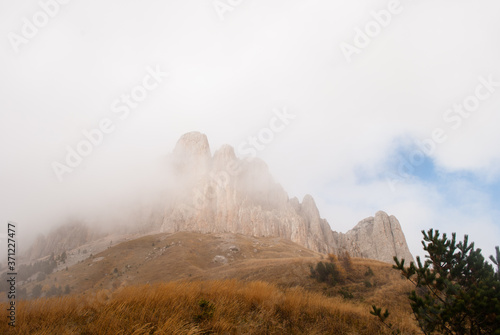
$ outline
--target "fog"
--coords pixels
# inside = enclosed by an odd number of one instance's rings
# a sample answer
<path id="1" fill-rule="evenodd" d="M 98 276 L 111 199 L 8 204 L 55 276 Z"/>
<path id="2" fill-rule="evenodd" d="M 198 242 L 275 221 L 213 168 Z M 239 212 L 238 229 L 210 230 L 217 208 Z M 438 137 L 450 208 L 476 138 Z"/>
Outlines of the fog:
<path id="1" fill-rule="evenodd" d="M 38 235 L 74 218 L 109 229 L 125 220 L 132 203 L 156 204 L 165 190 L 177 185 L 164 163 L 181 134 L 195 130 L 207 134 L 212 153 L 225 143 L 234 147 L 238 157 L 258 156 L 268 164 L 271 173 L 292 198 L 311 194 L 333 229 L 344 232 L 380 209 L 399 218 L 412 253 L 420 254 L 420 230 L 433 227 L 449 233 L 467 234 L 488 256 L 499 243 L 498 204 L 500 197 L 500 131 L 500 86 L 499 3 L 495 1 L 359 1 L 203 1 L 42 1 L 0 2 L 0 158 L 0 228 L 12 220 L 18 224 L 18 237 L 25 247 Z"/>

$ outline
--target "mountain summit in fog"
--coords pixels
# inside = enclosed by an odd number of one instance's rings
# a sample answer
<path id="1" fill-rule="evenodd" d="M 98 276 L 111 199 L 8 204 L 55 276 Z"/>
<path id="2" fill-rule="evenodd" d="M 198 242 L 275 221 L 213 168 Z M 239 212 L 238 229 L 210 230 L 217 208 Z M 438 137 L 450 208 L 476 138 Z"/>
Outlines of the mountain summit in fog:
<path id="1" fill-rule="evenodd" d="M 100 218 L 98 225 L 102 231 L 82 235 L 81 231 L 90 232 L 85 225 L 67 225 L 55 230 L 46 237 L 39 237 L 27 252 L 28 259 L 37 259 L 53 253 L 57 254 L 90 243 L 106 236 L 108 242 L 121 240 L 121 234 L 133 234 L 126 239 L 157 233 L 193 232 L 204 233 L 230 233 L 258 237 L 277 237 L 287 239 L 313 251 L 339 254 L 346 251 L 352 256 L 373 259 L 391 263 L 394 256 L 408 260 L 413 260 L 398 220 L 382 211 L 359 222 L 355 227 L 344 234 L 332 230 L 330 224 L 322 218 L 312 196 L 306 194 L 301 202 L 296 197 L 290 198 L 281 185 L 275 182 L 265 162 L 258 158 L 238 158 L 230 145 L 224 145 L 212 154 L 206 134 L 191 132 L 180 137 L 173 151 L 162 165 L 156 189 L 162 190 L 145 199 L 133 202 L 126 209 L 122 208 L 107 218 Z"/>
<path id="2" fill-rule="evenodd" d="M 347 250 L 353 256 L 392 262 L 393 256 L 410 260 L 414 259 L 408 248 L 404 234 L 397 219 L 381 211 L 377 212 L 374 217 L 366 218 L 345 234 L 332 231 L 328 222 L 322 218 L 312 196 L 307 195 L 300 201 L 296 198 L 289 198 L 283 187 L 274 181 L 265 162 L 257 158 L 251 160 L 237 158 L 232 147 L 225 144 L 212 155 L 207 137 L 199 132 L 191 132 L 182 136 L 178 141 L 171 157 L 170 163 L 178 188 L 175 196 L 170 197 L 159 220 L 162 232 L 193 231 L 205 233 L 222 233 L 227 232 L 253 236 L 272 236 L 285 238 L 314 251 L 339 253 Z"/>

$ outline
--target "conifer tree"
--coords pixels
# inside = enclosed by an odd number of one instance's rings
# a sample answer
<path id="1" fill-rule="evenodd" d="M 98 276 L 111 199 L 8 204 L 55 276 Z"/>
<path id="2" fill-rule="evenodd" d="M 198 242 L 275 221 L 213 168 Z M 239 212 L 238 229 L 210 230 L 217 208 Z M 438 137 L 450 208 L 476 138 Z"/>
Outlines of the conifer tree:
<path id="1" fill-rule="evenodd" d="M 481 254 L 481 249 L 476 249 L 473 243 L 469 243 L 467 234 L 463 241 L 457 243 L 455 232 L 450 240 L 445 234 L 440 235 L 439 231 L 431 229 L 427 233 L 422 231 L 424 237 L 422 243 L 427 254 L 424 264 L 418 256 L 416 265 L 412 262 L 406 268 L 404 259 L 399 260 L 395 257 L 396 264 L 394 268 L 400 271 L 402 275 L 413 283 L 416 289 L 409 294 L 411 308 L 420 327 L 425 334 L 468 334 L 472 335 L 487 334 L 500 334 L 500 275 L 498 266 L 500 262 L 500 250 L 496 246 L 496 257 L 489 257 L 497 267 L 496 272 Z M 374 307 L 375 312 L 379 310 Z"/>

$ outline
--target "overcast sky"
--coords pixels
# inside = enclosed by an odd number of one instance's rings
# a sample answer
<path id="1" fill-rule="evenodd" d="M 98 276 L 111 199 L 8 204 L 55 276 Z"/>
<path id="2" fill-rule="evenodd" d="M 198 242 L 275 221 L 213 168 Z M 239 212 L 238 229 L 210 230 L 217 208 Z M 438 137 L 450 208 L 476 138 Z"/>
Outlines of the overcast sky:
<path id="1" fill-rule="evenodd" d="M 24 1 L 0 0 L 0 222 L 18 221 L 20 233 L 31 236 L 59 223 L 65 215 L 109 208 L 142 183 L 152 183 L 153 166 L 172 150 L 181 134 L 196 130 L 208 135 L 212 152 L 225 143 L 232 145 L 240 158 L 254 151 L 268 163 L 271 172 L 292 198 L 311 194 L 333 229 L 344 232 L 380 209 L 399 218 L 412 253 L 421 254 L 421 230 L 433 227 L 449 233 L 467 234 L 488 256 L 500 242 L 500 26 L 498 1 L 415 1 L 223 0 L 131 1 L 59 0 Z M 85 152 L 81 160 L 66 157 L 71 150 Z M 94 142 L 89 149 L 85 132 Z"/>

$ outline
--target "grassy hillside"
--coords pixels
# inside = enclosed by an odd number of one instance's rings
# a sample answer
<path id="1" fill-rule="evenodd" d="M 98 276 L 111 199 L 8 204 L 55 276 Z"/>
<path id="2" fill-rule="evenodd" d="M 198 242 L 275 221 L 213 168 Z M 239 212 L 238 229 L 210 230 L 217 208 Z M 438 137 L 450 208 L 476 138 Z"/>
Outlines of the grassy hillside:
<path id="1" fill-rule="evenodd" d="M 69 287 L 71 294 L 58 297 L 34 299 L 18 302 L 16 330 L 8 329 L 7 322 L 0 322 L 0 333 L 39 334 L 391 334 L 369 313 L 372 303 L 388 309 L 392 312 L 388 320 L 406 334 L 419 334 L 412 317 L 407 297 L 410 286 L 389 264 L 371 260 L 353 258 L 350 267 L 346 268 L 344 280 L 333 287 L 311 278 L 310 266 L 315 266 L 319 261 L 328 262 L 328 257 L 303 248 L 289 241 L 277 238 L 259 238 L 230 234 L 202 234 L 182 232 L 174 234 L 162 234 L 144 237 L 115 245 L 74 265 L 51 274 L 43 280 L 30 282 L 24 285 L 29 295 L 36 284 L 42 286 L 42 296 L 49 295 L 50 286 Z M 0 320 L 6 320 L 6 304 L 0 304 Z"/>
<path id="2" fill-rule="evenodd" d="M 173 234 L 162 234 L 147 236 L 111 246 L 102 252 L 92 255 L 88 253 L 86 259 L 74 265 L 51 274 L 41 281 L 34 280 L 24 285 L 29 294 L 35 285 L 41 285 L 44 293 L 53 285 L 64 288 L 68 284 L 71 293 L 81 293 L 88 290 L 115 289 L 133 284 L 153 283 L 185 279 L 193 280 L 228 279 L 235 278 L 247 280 L 264 280 L 286 285 L 302 284 L 302 278 L 309 273 L 309 264 L 320 259 L 321 255 L 300 246 L 288 240 L 277 238 L 257 238 L 234 234 L 206 234 L 187 232 L 180 232 Z"/>

